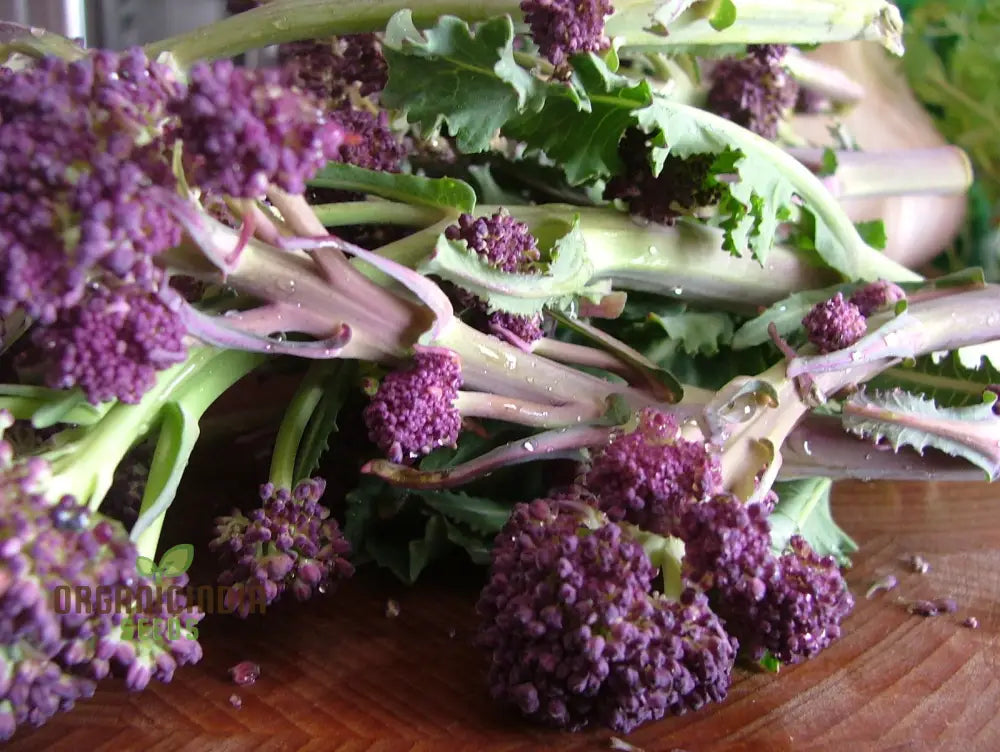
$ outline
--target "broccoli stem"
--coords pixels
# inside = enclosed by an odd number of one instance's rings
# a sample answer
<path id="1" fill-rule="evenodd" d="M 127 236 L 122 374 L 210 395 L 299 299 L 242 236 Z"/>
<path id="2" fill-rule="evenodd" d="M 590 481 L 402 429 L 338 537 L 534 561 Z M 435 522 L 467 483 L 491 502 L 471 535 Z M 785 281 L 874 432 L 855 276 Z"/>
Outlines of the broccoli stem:
<path id="1" fill-rule="evenodd" d="M 964 151 L 954 146 L 872 152 L 844 151 L 836 153 L 837 165 L 836 171 L 824 181 L 831 194 L 840 199 L 880 196 L 929 194 L 936 195 L 964 194 L 973 183 L 972 165 Z M 811 169 L 819 170 L 823 159 L 823 150 L 811 148 L 788 149 L 790 154 Z"/>
<path id="2" fill-rule="evenodd" d="M 599 418 L 603 411 L 602 407 L 588 402 L 580 403 L 570 399 L 563 405 L 540 404 L 512 398 L 506 396 L 479 392 L 460 391 L 453 404 L 464 417 L 473 417 L 494 419 L 529 426 L 544 428 L 551 428 L 581 423 Z"/>
<path id="3" fill-rule="evenodd" d="M 199 423 L 208 408 L 235 383 L 266 360 L 262 355 L 243 351 L 203 348 L 198 351 L 199 356 L 204 354 L 204 360 L 191 370 L 158 403 L 161 420 L 161 428 L 139 510 L 139 516 L 130 534 L 141 556 L 154 557 L 166 514 L 175 497 L 181 478 L 200 434 Z"/>
<path id="4" fill-rule="evenodd" d="M 338 365 L 327 361 L 319 361 L 310 366 L 298 387 L 281 421 L 273 450 L 269 474 L 269 479 L 276 487 L 291 489 L 297 480 L 294 470 L 300 445 L 309 421 L 324 395 L 326 381 L 332 368 Z"/>
<path id="5" fill-rule="evenodd" d="M 647 30 L 657 23 L 653 17 L 663 3 L 648 0 L 618 0 L 615 13 L 606 21 L 607 36 L 623 38 L 626 47 L 643 51 L 698 44 L 793 43 L 814 43 L 860 39 L 878 40 L 896 54 L 901 54 L 901 17 L 895 7 L 884 0 L 800 0 L 794 3 L 777 3 L 764 0 L 735 0 L 738 15 L 735 23 L 721 31 L 714 30 L 697 5 L 670 22 L 668 35 Z M 522 17 L 519 0 L 428 0 L 418 3 L 407 0 L 276 0 L 263 6 L 146 46 L 150 58 L 168 51 L 183 69 L 198 60 L 234 56 L 256 48 L 297 40 L 383 30 L 392 15 L 401 10 L 411 10 L 413 23 L 419 28 L 433 25 L 442 15 L 453 15 L 471 23 L 506 14 L 518 22 Z"/>
<path id="6" fill-rule="evenodd" d="M 757 43 L 814 44 L 836 41 L 861 40 L 878 41 L 894 54 L 902 55 L 902 18 L 897 8 L 884 0 L 796 0 L 790 3 L 771 0 L 732 0 L 736 10 L 736 22 L 719 31 L 713 28 L 704 10 L 705 4 L 695 3 L 674 19 L 665 19 L 669 37 L 656 28 L 663 23 L 652 14 L 660 3 L 651 4 L 646 0 L 616 0 L 616 12 L 606 21 L 606 34 L 610 37 L 624 37 L 624 50 L 628 52 L 657 50 L 669 45 L 685 45 L 704 44 L 727 45 Z"/>
<path id="7" fill-rule="evenodd" d="M 371 224 L 380 224 L 427 227 L 441 221 L 441 211 L 431 207 L 425 207 L 390 201 L 351 201 L 345 202 L 312 205 L 312 209 L 321 223 L 326 227 Z"/>

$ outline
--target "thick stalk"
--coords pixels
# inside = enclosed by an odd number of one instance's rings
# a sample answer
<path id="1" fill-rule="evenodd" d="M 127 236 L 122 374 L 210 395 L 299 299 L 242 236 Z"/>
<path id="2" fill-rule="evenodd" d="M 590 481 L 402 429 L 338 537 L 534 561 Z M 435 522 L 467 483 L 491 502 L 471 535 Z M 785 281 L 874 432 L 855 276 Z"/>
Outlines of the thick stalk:
<path id="1" fill-rule="evenodd" d="M 372 224 L 426 227 L 437 223 L 441 218 L 441 211 L 432 207 L 425 207 L 389 201 L 351 201 L 345 202 L 312 205 L 312 209 L 319 221 L 326 227 Z"/>
<path id="2" fill-rule="evenodd" d="M 600 417 L 603 411 L 602 407 L 588 402 L 581 403 L 570 399 L 564 405 L 541 404 L 488 393 L 460 391 L 453 404 L 463 417 L 471 417 L 493 419 L 539 428 L 555 428 L 592 421 Z"/>
<path id="3" fill-rule="evenodd" d="M 759 43 L 813 44 L 835 41 L 862 40 L 878 41 L 895 54 L 902 54 L 902 18 L 897 8 L 884 0 L 796 0 L 792 2 L 778 2 L 774 0 L 733 0 L 736 10 L 736 21 L 727 28 L 717 32 L 711 25 L 705 13 L 705 3 L 697 3 L 674 19 L 666 19 L 669 35 L 656 31 L 658 23 L 651 13 L 664 5 L 643 0 L 616 0 L 616 13 L 605 23 L 608 37 L 624 37 L 626 50 L 649 51 L 675 45 L 725 45 Z"/>
<path id="4" fill-rule="evenodd" d="M 324 387 L 331 368 L 337 366 L 328 362 L 319 362 L 312 365 L 303 378 L 282 419 L 275 442 L 268 479 L 277 487 L 291 489 L 298 479 L 293 476 L 298 451 L 309 420 L 324 395 Z"/>
<path id="5" fill-rule="evenodd" d="M 403 9 L 411 9 L 413 22 L 419 27 L 431 26 L 441 15 L 456 15 L 471 23 L 506 14 L 520 19 L 519 0 L 425 0 L 415 3 L 410 0 L 276 0 L 260 7 L 146 46 L 147 53 L 152 56 L 169 51 L 180 66 L 187 67 L 198 60 L 233 56 L 255 49 L 281 43 L 336 35 L 378 31 L 384 29 L 392 15 Z"/>

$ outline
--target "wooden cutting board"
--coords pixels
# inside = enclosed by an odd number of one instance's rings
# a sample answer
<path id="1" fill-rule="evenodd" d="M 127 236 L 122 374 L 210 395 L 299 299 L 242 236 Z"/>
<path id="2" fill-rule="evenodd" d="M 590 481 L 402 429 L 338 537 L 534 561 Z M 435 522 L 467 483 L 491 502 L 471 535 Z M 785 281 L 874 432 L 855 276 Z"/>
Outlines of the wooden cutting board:
<path id="1" fill-rule="evenodd" d="M 331 595 L 306 605 L 289 603 L 248 622 L 216 615 L 202 623 L 203 662 L 179 671 L 173 682 L 133 695 L 107 681 L 94 698 L 36 731 L 19 734 L 7 749 L 64 751 L 121 750 L 330 750 L 379 752 L 449 750 L 609 750 L 612 734 L 602 728 L 571 735 L 535 728 L 493 706 L 485 693 L 482 658 L 470 644 L 475 622 L 472 609 L 483 573 L 451 566 L 409 590 L 378 572 L 366 571 Z M 974 752 L 1000 750 L 1000 645 L 1000 488 L 983 484 L 848 483 L 839 484 L 835 494 L 835 516 L 862 547 L 847 577 L 859 601 L 841 640 L 814 661 L 770 675 L 739 670 L 726 703 L 700 712 L 647 725 L 626 739 L 643 750 L 714 752 L 721 750 L 921 750 Z M 897 600 L 947 595 L 958 600 L 959 613 L 929 618 L 910 615 Z M 258 662 L 263 673 L 254 686 L 234 687 L 226 669 L 244 659 Z M 863 593 L 873 578 L 892 571 L 901 581 L 897 590 L 866 601 Z M 911 552 L 923 554 L 931 569 L 923 575 L 910 572 L 900 560 Z M 398 601 L 399 615 L 386 617 L 387 600 Z M 976 631 L 961 625 L 967 615 L 979 619 Z M 237 709 L 229 699 L 236 694 L 243 706 Z"/>

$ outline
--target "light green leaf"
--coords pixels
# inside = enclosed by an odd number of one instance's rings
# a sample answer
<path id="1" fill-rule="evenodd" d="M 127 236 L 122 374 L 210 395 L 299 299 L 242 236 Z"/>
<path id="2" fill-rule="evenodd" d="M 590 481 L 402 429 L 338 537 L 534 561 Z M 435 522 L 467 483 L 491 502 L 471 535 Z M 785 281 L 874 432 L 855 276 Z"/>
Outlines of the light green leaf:
<path id="1" fill-rule="evenodd" d="M 451 177 L 431 178 L 410 174 L 371 170 L 344 163 L 330 162 L 308 182 L 310 186 L 368 193 L 387 199 L 436 208 L 452 209 L 463 212 L 472 212 L 476 203 L 476 197 L 474 189 L 463 181 Z"/>
<path id="2" fill-rule="evenodd" d="M 933 400 L 899 389 L 895 389 L 888 392 L 871 395 L 858 391 L 846 401 L 843 407 L 842 421 L 846 430 L 876 442 L 885 438 L 896 451 L 902 446 L 910 446 L 922 453 L 925 448 L 932 447 L 953 456 L 961 457 L 982 468 L 993 481 L 1000 475 L 1000 417 L 993 413 L 993 399 L 977 404 L 960 407 L 939 407 Z"/>
<path id="3" fill-rule="evenodd" d="M 495 18 L 478 25 L 474 33 L 465 22 L 452 16 L 441 16 L 436 26 L 421 32 L 413 25 L 410 10 L 402 10 L 393 16 L 387 27 L 383 49 L 389 68 L 389 80 L 381 95 L 385 106 L 406 111 L 409 122 L 419 124 L 425 133 L 433 133 L 444 121 L 463 153 L 483 152 L 503 125 L 518 113 L 540 107 L 544 85 L 515 63 L 513 55 L 513 26 L 509 15 Z"/>
<path id="4" fill-rule="evenodd" d="M 142 556 L 138 556 L 136 562 L 136 569 L 141 575 L 149 577 L 153 576 L 158 570 L 156 563 L 152 559 Z"/>
<path id="5" fill-rule="evenodd" d="M 868 245 L 879 250 L 884 250 L 887 244 L 888 239 L 884 222 L 880 219 L 870 221 L 856 222 L 855 226 L 859 234 Z"/>
<path id="6" fill-rule="evenodd" d="M 194 546 L 191 544 L 178 544 L 164 552 L 160 559 L 159 572 L 163 577 L 173 577 L 185 573 L 192 564 L 194 556 Z"/>
<path id="7" fill-rule="evenodd" d="M 679 342 L 682 349 L 689 354 L 701 354 L 709 356 L 718 354 L 720 346 L 729 345 L 733 337 L 734 327 L 731 316 L 723 312 L 704 312 L 687 311 L 674 314 L 661 315 L 649 313 L 650 320 L 661 326 L 670 338 Z"/>
<path id="8" fill-rule="evenodd" d="M 531 227 L 532 234 L 537 238 L 539 247 L 549 260 L 542 274 L 520 274 L 503 272 L 489 265 L 462 240 L 450 240 L 442 233 L 435 247 L 434 253 L 421 264 L 418 271 L 426 275 L 435 275 L 455 284 L 485 300 L 490 311 L 500 310 L 521 315 L 534 315 L 545 307 L 564 308 L 571 306 L 579 295 L 586 293 L 594 269 L 587 256 L 585 242 L 577 216 L 571 225 L 560 219 L 549 220 Z"/>
<path id="9" fill-rule="evenodd" d="M 773 322 L 779 335 L 784 337 L 801 327 L 801 320 L 815 305 L 831 298 L 838 292 L 847 294 L 858 285 L 852 284 L 842 284 L 826 288 L 795 293 L 784 299 L 775 303 L 758 316 L 744 323 L 733 336 L 731 345 L 735 350 L 745 349 L 769 341 L 768 325 Z"/>
<path id="10" fill-rule="evenodd" d="M 792 535 L 800 535 L 806 540 L 816 553 L 822 556 L 830 555 L 835 557 L 842 566 L 849 563 L 848 555 L 858 550 L 857 544 L 833 521 L 830 505 L 832 482 L 825 478 L 811 478 L 800 480 L 775 483 L 773 488 L 779 497 L 779 502 L 770 516 L 772 548 L 778 553 L 782 553 Z"/>

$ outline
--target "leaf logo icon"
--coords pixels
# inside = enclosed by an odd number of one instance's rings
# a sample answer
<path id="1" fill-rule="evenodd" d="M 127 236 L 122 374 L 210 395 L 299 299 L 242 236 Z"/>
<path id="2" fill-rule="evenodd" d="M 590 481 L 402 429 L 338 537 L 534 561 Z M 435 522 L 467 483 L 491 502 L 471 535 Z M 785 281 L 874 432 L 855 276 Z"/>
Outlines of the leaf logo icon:
<path id="1" fill-rule="evenodd" d="M 137 557 L 136 567 L 139 573 L 145 576 L 153 578 L 154 582 L 158 584 L 164 579 L 178 576 L 186 572 L 193 561 L 194 549 L 193 544 L 179 544 L 167 550 L 161 557 L 159 564 L 149 558 L 142 556 Z"/>

